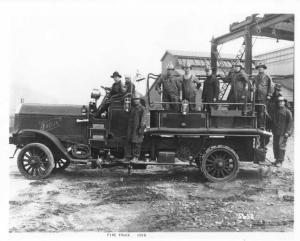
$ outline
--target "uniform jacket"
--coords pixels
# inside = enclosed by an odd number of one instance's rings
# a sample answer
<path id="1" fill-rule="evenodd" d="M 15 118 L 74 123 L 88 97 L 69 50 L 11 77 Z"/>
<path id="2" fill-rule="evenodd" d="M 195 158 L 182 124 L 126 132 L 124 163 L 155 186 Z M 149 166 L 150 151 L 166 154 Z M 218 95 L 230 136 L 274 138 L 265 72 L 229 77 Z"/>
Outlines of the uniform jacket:
<path id="1" fill-rule="evenodd" d="M 140 128 L 144 129 L 146 125 L 146 109 L 144 106 L 140 105 L 136 106 L 133 106 L 130 112 L 128 123 L 127 135 L 127 139 L 129 142 L 136 143 L 142 143 L 144 135 L 139 133 Z"/>
<path id="2" fill-rule="evenodd" d="M 180 83 L 176 77 L 174 76 L 161 75 L 159 78 L 155 88 L 156 90 L 160 90 L 160 89 L 162 85 L 163 91 L 163 95 L 172 95 L 179 96 L 181 90 L 181 86 Z"/>
<path id="3" fill-rule="evenodd" d="M 219 80 L 213 75 L 211 75 L 207 77 L 207 78 L 204 82 L 202 98 L 203 102 L 212 102 L 215 97 L 218 101 L 219 93 Z"/>
<path id="4" fill-rule="evenodd" d="M 273 121 L 272 129 L 273 135 L 283 135 L 286 133 L 288 133 L 290 135 L 292 131 L 293 122 L 293 118 L 291 112 L 288 108 L 284 107 L 280 108 L 278 107 L 277 106 L 272 114 L 272 123 Z"/>
<path id="5" fill-rule="evenodd" d="M 131 82 L 125 82 L 125 85 L 126 93 L 129 93 L 134 94 L 135 92 L 135 85 Z"/>
<path id="6" fill-rule="evenodd" d="M 185 78 L 184 74 L 182 77 L 181 83 L 182 95 L 182 99 L 185 99 L 191 101 L 195 101 L 196 94 L 197 88 L 197 87 L 201 87 L 199 86 L 197 86 L 198 79 L 195 76 L 191 75 L 190 78 L 186 79 Z"/>
<path id="7" fill-rule="evenodd" d="M 124 92 L 124 87 L 121 81 L 113 83 L 112 88 L 111 86 L 111 90 L 109 94 L 109 97 L 111 97 L 115 95 L 124 94 L 125 90 Z"/>
<path id="8" fill-rule="evenodd" d="M 262 103 L 266 103 L 267 101 L 267 96 L 271 96 L 273 92 L 273 84 L 272 80 L 268 75 L 264 74 L 259 74 L 254 77 L 254 81 L 253 83 L 255 86 L 256 90 L 255 97 L 258 102 Z"/>
<path id="9" fill-rule="evenodd" d="M 250 94 L 250 85 L 251 87 L 247 74 L 242 70 L 238 72 L 234 72 L 230 77 L 230 80 L 228 81 L 231 85 L 230 93 L 229 94 L 228 98 L 229 102 L 242 102 L 244 101 L 243 96 L 248 98 L 249 100 Z"/>

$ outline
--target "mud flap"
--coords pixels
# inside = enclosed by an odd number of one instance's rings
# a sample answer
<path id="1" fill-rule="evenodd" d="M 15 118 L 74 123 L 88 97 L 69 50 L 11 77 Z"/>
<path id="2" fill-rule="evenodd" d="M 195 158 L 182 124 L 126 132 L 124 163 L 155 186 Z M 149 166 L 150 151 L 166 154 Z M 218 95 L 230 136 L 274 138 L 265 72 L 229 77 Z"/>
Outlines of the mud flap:
<path id="1" fill-rule="evenodd" d="M 262 163 L 260 162 L 265 162 L 266 154 L 267 150 L 266 152 L 266 149 L 258 147 L 259 148 L 255 148 L 254 151 L 254 160 L 253 162 L 257 164 Z"/>

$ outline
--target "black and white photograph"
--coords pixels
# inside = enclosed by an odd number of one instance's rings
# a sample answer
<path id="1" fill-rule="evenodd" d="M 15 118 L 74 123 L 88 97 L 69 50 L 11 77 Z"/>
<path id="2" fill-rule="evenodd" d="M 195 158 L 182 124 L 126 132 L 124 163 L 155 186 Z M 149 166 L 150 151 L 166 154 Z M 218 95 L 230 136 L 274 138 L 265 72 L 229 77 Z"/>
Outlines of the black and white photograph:
<path id="1" fill-rule="evenodd" d="M 8 1 L 2 5 L 8 7 L 8 58 L 7 99 L 8 111 L 2 118 L 7 120 L 4 144 L 6 151 L 2 161 L 8 166 L 3 175 L 8 177 L 8 192 L 6 226 L 4 231 L 9 239 L 28 240 L 30 236 L 73 235 L 84 233 L 93 234 L 99 239 L 168 237 L 174 240 L 185 237 L 209 240 L 232 240 L 229 235 L 237 235 L 242 240 L 296 240 L 295 172 L 296 158 L 296 68 L 295 61 L 298 57 L 295 48 L 298 14 L 296 1 L 244 1 L 198 1 L 194 0 L 156 1 L 119 0 L 111 1 L 49 1 Z"/>

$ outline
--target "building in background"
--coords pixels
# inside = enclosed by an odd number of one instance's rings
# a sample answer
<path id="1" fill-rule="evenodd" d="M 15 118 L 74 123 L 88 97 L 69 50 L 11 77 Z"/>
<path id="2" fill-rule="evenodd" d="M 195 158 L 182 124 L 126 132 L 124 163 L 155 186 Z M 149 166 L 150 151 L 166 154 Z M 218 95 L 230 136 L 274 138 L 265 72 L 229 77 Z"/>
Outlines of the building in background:
<path id="1" fill-rule="evenodd" d="M 205 77 L 206 72 L 205 71 L 205 66 L 211 66 L 211 56 L 210 52 L 183 51 L 181 50 L 167 50 L 164 54 L 161 59 L 161 73 L 164 74 L 167 72 L 167 67 L 170 62 L 172 62 L 175 71 L 175 75 L 183 75 L 184 73 L 183 68 L 182 68 L 185 63 L 189 63 L 192 67 L 191 73 L 200 79 Z M 218 69 L 217 74 L 227 74 L 232 67 L 232 63 L 236 61 L 236 54 L 222 54 L 217 63 Z M 149 93 L 150 95 L 151 101 L 155 102 L 159 102 L 161 97 L 160 96 L 155 89 L 156 82 L 154 82 L 149 89 Z M 201 96 L 203 84 L 196 95 L 196 102 L 201 102 Z M 255 69 L 254 61 L 253 63 L 253 69 Z"/>
<path id="2" fill-rule="evenodd" d="M 274 83 L 278 83 L 282 85 L 282 93 L 285 98 L 293 105 L 294 99 L 294 46 L 289 46 L 291 47 L 287 47 L 264 53 L 255 56 L 256 60 L 263 62 L 267 67 L 266 73 L 272 77 Z"/>
<path id="3" fill-rule="evenodd" d="M 180 75 L 184 73 L 182 67 L 185 63 L 189 63 L 192 67 L 192 74 L 198 77 L 205 75 L 205 66 L 210 66 L 210 52 L 196 52 L 192 51 L 172 50 L 167 50 L 161 59 L 161 70 L 162 74 L 165 74 L 167 70 L 167 66 L 171 61 L 173 64 L 176 72 Z M 219 59 L 218 64 L 218 73 L 222 73 L 223 71 L 228 72 L 232 65 L 232 62 L 235 61 L 235 55 L 231 54 L 223 54 L 223 56 Z"/>
<path id="4" fill-rule="evenodd" d="M 275 83 L 280 83 L 282 86 L 282 92 L 284 97 L 293 105 L 294 99 L 294 47 L 292 46 L 271 51 L 254 56 L 252 65 L 253 75 L 257 75 L 257 70 L 255 68 L 255 63 L 262 62 L 266 64 L 268 68 L 267 67 L 266 73 L 270 75 Z M 210 52 L 197 52 L 191 51 L 171 50 L 167 50 L 161 59 L 161 73 L 165 74 L 167 70 L 167 66 L 171 61 L 174 66 L 175 72 L 178 76 L 183 74 L 184 72 L 182 68 L 183 64 L 187 62 L 192 66 L 192 74 L 201 79 L 205 76 L 205 66 L 211 64 Z M 234 61 L 236 61 L 236 55 L 232 54 L 224 54 L 217 62 L 218 70 L 217 74 L 226 73 L 230 70 Z M 153 82 L 149 90 L 151 101 L 155 102 L 159 102 L 161 97 L 160 96 L 155 89 L 156 82 Z M 197 102 L 202 101 L 196 97 Z M 199 91 L 201 93 L 203 85 Z"/>

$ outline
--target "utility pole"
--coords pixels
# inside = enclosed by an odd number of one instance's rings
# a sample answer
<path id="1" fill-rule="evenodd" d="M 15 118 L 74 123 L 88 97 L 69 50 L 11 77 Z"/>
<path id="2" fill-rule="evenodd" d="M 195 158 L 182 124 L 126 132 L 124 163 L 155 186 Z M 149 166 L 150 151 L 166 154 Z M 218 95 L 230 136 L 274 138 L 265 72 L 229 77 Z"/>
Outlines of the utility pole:
<path id="1" fill-rule="evenodd" d="M 248 25 L 245 29 L 245 33 L 244 37 L 245 43 L 245 71 L 248 75 L 252 75 L 252 35 L 251 30 Z"/>
<path id="2" fill-rule="evenodd" d="M 212 73 L 215 74 L 217 73 L 217 60 L 218 56 L 217 45 L 215 42 L 214 37 L 212 37 L 211 44 L 211 65 Z"/>

